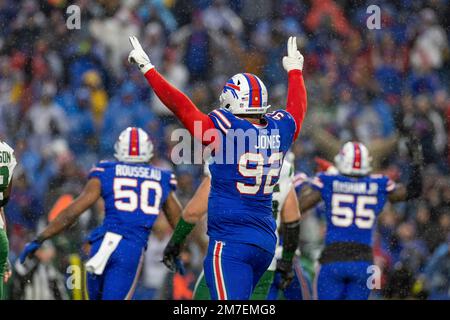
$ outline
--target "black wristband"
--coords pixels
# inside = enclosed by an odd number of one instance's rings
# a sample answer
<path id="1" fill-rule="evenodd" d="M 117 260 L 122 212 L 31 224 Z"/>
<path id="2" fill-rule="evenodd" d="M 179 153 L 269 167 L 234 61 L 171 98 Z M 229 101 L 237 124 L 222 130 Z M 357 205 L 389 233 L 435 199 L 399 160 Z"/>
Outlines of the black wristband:
<path id="1" fill-rule="evenodd" d="M 288 261 L 292 261 L 293 258 L 298 247 L 299 242 L 300 228 L 300 220 L 292 222 L 283 224 L 283 248 L 282 259 Z"/>

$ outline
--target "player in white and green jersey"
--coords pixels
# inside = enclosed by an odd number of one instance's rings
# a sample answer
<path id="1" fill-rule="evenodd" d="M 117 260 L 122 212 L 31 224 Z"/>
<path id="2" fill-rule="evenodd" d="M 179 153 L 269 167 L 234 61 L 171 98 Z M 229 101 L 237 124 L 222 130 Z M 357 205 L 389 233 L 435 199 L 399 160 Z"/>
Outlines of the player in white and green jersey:
<path id="1" fill-rule="evenodd" d="M 293 185 L 294 170 L 292 153 L 288 153 L 285 157 L 278 182 L 274 189 L 272 197 L 273 213 L 277 223 L 277 233 L 278 241 L 276 250 L 279 254 L 274 256 L 273 260 L 267 271 L 263 275 L 254 289 L 251 299 L 256 300 L 265 300 L 268 294 L 274 278 L 275 271 L 280 268 L 280 261 L 283 261 L 281 252 L 283 251 L 279 240 L 278 231 L 282 226 L 294 230 L 298 230 L 298 224 L 300 217 L 300 213 L 298 207 L 298 202 Z M 207 203 L 207 198 L 209 194 L 210 183 L 208 165 L 205 165 L 205 178 L 197 190 L 195 195 L 187 205 L 183 213 L 184 216 L 195 216 L 199 219 L 206 213 Z M 210 300 L 209 290 L 202 272 L 198 279 L 194 292 L 194 300 Z M 288 241 L 292 249 L 286 251 L 291 251 L 292 256 L 288 257 L 290 267 L 292 264 L 292 257 L 298 244 L 298 231 L 293 234 Z M 292 279 L 293 273 L 287 274 L 287 278 Z M 283 285 L 286 286 L 290 283 L 288 279 Z M 286 265 L 281 268 L 290 269 Z M 286 273 L 291 273 L 289 269 Z M 282 272 L 284 270 L 277 270 Z"/>
<path id="2" fill-rule="evenodd" d="M 0 214 L 0 286 L 0 298 L 4 299 L 4 284 L 8 279 L 11 273 L 8 262 L 9 243 L 6 232 L 6 222 L 4 212 L 4 207 L 7 203 L 11 192 L 12 184 L 11 182 L 14 169 L 17 164 L 14 154 L 14 150 L 9 145 L 2 141 L 0 141 Z"/>

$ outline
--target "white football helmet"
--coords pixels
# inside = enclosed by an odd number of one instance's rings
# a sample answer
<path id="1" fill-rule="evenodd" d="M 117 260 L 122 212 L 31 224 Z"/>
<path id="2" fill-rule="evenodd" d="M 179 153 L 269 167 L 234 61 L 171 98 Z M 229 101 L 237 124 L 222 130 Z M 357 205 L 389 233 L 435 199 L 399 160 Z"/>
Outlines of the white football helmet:
<path id="1" fill-rule="evenodd" d="M 115 153 L 114 155 L 119 161 L 135 163 L 148 162 L 153 155 L 153 145 L 147 133 L 143 129 L 135 127 L 129 127 L 121 132 L 118 139 L 114 145 Z"/>
<path id="2" fill-rule="evenodd" d="M 334 160 L 337 168 L 340 173 L 348 175 L 360 176 L 369 174 L 372 169 L 370 163 L 372 159 L 369 155 L 368 150 L 365 145 L 359 142 L 348 142 L 343 145 L 338 155 L 336 155 Z"/>
<path id="3" fill-rule="evenodd" d="M 227 81 L 219 98 L 220 102 L 220 107 L 230 111 L 232 114 L 264 114 L 270 106 L 267 105 L 268 97 L 267 89 L 261 80 L 255 75 L 248 73 L 240 73 L 235 75 Z"/>

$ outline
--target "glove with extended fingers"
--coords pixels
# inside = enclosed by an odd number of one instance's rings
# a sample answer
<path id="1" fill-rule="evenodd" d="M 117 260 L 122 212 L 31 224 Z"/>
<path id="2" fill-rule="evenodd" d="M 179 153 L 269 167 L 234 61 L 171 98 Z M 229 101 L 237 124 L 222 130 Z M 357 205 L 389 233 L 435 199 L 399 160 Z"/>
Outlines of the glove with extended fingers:
<path id="1" fill-rule="evenodd" d="M 297 46 L 297 42 L 296 37 L 291 37 L 288 39 L 287 48 L 287 56 L 283 57 L 282 63 L 285 70 L 288 72 L 292 70 L 302 70 L 303 68 L 304 58 L 302 54 L 298 51 Z"/>
<path id="2" fill-rule="evenodd" d="M 128 59 L 129 63 L 137 65 L 142 73 L 144 74 L 148 71 L 155 67 L 154 66 L 150 61 L 149 57 L 148 56 L 144 51 L 138 39 L 134 36 L 129 36 L 129 40 L 133 48 L 128 57 Z"/>

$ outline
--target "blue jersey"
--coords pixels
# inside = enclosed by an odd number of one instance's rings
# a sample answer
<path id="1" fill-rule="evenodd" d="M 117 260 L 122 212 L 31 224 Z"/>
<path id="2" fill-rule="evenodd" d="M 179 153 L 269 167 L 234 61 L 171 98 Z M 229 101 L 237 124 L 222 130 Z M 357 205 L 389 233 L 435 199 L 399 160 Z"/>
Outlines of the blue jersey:
<path id="1" fill-rule="evenodd" d="M 395 189 L 395 183 L 387 177 L 382 175 L 371 175 L 360 177 L 352 177 L 341 175 L 335 175 L 324 173 L 320 173 L 311 182 L 313 188 L 321 192 L 322 198 L 324 202 L 327 225 L 325 244 L 328 245 L 334 243 L 354 243 L 372 246 L 372 236 L 377 217 L 382 211 L 389 193 Z"/>
<path id="2" fill-rule="evenodd" d="M 211 174 L 211 187 L 208 206 L 208 235 L 213 239 L 234 241 L 256 245 L 270 252 L 274 251 L 276 243 L 275 222 L 272 211 L 272 196 L 273 188 L 278 180 L 279 172 L 285 155 L 292 143 L 296 127 L 295 121 L 288 112 L 281 110 L 265 114 L 265 125 L 255 125 L 244 119 L 237 117 L 225 109 L 213 110 L 209 115 L 218 131 L 220 136 L 220 142 L 212 158 L 212 162 L 209 166 Z"/>
<path id="3" fill-rule="evenodd" d="M 93 231 L 89 240 L 92 242 L 103 236 L 108 231 L 113 232 L 121 235 L 125 238 L 135 241 L 143 247 L 146 246 L 151 229 L 163 205 L 171 192 L 176 189 L 176 181 L 175 177 L 171 172 L 143 163 L 138 164 L 119 162 L 100 162 L 90 171 L 89 178 L 96 178 L 100 180 L 101 184 L 101 195 L 104 200 L 105 206 L 105 217 L 102 225 Z"/>

